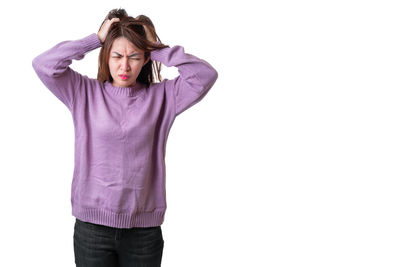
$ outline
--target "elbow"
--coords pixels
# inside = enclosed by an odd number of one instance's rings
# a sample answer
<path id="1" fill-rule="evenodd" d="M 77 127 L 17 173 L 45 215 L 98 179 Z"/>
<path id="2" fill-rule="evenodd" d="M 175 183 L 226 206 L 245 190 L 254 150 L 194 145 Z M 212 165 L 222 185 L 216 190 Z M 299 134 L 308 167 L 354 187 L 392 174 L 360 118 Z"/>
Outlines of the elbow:
<path id="1" fill-rule="evenodd" d="M 200 94 L 204 94 L 203 93 L 208 91 L 214 84 L 218 78 L 218 73 L 211 65 L 207 64 L 200 67 L 198 71 L 194 72 L 187 76 L 184 80 L 192 90 Z"/>
<path id="2" fill-rule="evenodd" d="M 32 61 L 32 66 L 33 68 L 37 73 L 40 72 L 41 67 L 40 60 L 39 56 L 36 56 Z"/>
<path id="3" fill-rule="evenodd" d="M 212 67 L 209 71 L 208 76 L 207 74 L 208 78 L 207 80 L 208 80 L 206 87 L 206 90 L 211 88 L 215 83 L 218 78 L 218 72 L 213 68 Z"/>
<path id="4" fill-rule="evenodd" d="M 37 75 L 40 75 L 41 73 L 41 69 L 39 61 L 37 57 L 35 57 L 32 61 L 32 66 Z"/>
<path id="5" fill-rule="evenodd" d="M 36 71 L 37 67 L 37 57 L 35 57 L 32 61 L 32 65 L 33 69 L 35 69 Z"/>
<path id="6" fill-rule="evenodd" d="M 66 69 L 58 69 L 50 64 L 49 63 L 46 59 L 46 58 L 41 55 L 37 56 L 32 60 L 32 66 L 35 71 L 38 75 L 44 75 L 50 77 L 57 77 L 61 75 L 65 70 Z"/>
<path id="7" fill-rule="evenodd" d="M 213 68 L 212 82 L 214 84 L 218 78 L 218 72 L 214 69 Z"/>
<path id="8" fill-rule="evenodd" d="M 207 66 L 203 67 L 203 69 L 202 69 L 196 73 L 196 76 L 198 80 L 198 84 L 201 88 L 201 90 L 206 90 L 212 87 L 213 85 L 216 81 L 218 77 L 218 73 L 212 66 L 208 64 Z"/>

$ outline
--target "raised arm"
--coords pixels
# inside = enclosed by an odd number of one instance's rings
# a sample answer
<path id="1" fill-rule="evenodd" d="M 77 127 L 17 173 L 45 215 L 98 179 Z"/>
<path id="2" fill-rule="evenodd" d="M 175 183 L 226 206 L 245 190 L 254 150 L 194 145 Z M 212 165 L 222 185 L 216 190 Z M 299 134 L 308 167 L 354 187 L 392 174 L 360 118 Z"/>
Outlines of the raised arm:
<path id="1" fill-rule="evenodd" d="M 85 54 L 90 51 L 102 46 L 102 44 L 112 23 L 119 20 L 118 18 L 110 20 L 105 20 L 103 23 L 101 28 L 97 34 L 93 33 L 81 39 L 69 41 L 64 41 L 58 44 L 34 58 L 32 62 L 32 66 L 40 79 L 49 90 L 71 110 L 74 102 L 77 90 L 88 85 L 89 79 L 86 75 L 82 75 L 69 67 L 73 59 L 78 60 L 84 58 Z"/>
<path id="2" fill-rule="evenodd" d="M 208 62 L 193 55 L 185 53 L 183 46 L 174 46 L 151 51 L 151 59 L 158 61 L 168 67 L 173 66 L 177 67 L 180 75 L 172 80 L 168 80 L 166 83 L 167 90 L 173 90 L 175 98 L 175 115 L 178 115 L 198 102 L 204 97 L 217 80 L 218 76 L 217 72 Z"/>
<path id="3" fill-rule="evenodd" d="M 84 85 L 85 81 L 88 77 L 80 74 L 69 67 L 73 59 L 78 60 L 83 59 L 86 53 L 96 48 L 102 46 L 96 32 L 86 37 L 78 40 L 66 41 L 61 42 L 48 50 L 37 56 L 32 60 L 32 65 L 39 78 L 48 89 L 71 110 L 75 96 L 76 90 Z"/>

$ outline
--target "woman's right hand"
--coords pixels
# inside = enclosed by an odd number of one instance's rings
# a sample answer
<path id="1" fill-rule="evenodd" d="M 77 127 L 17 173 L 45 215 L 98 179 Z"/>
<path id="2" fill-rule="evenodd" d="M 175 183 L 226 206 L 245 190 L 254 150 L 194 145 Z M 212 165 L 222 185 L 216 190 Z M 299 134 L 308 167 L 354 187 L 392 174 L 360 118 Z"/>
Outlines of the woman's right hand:
<path id="1" fill-rule="evenodd" d="M 102 44 L 103 44 L 110 28 L 113 23 L 116 22 L 120 21 L 120 19 L 118 18 L 113 18 L 110 20 L 111 19 L 104 20 L 102 25 L 98 33 L 97 32 L 98 37 Z"/>

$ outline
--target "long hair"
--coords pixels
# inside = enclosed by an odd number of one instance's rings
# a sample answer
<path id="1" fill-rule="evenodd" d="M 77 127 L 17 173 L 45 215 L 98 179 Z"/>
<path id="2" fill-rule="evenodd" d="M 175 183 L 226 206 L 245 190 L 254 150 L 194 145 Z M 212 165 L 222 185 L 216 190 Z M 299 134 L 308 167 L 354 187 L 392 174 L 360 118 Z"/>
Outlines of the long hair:
<path id="1" fill-rule="evenodd" d="M 150 56 L 150 52 L 154 50 L 164 48 L 169 46 L 163 44 L 156 33 L 153 23 L 146 15 L 140 15 L 135 18 L 128 16 L 127 12 L 123 9 L 113 9 L 108 14 L 103 22 L 108 19 L 117 18 L 121 20 L 113 23 L 110 28 L 100 51 L 98 63 L 99 63 L 97 79 L 102 83 L 106 81 L 113 82 L 113 79 L 110 73 L 108 64 L 110 51 L 114 40 L 120 37 L 124 37 L 132 43 L 138 48 L 144 51 L 145 61 Z M 160 73 L 161 69 L 161 63 L 150 59 L 142 68 L 137 78 L 137 81 L 144 84 L 149 85 L 158 81 L 161 82 L 162 78 Z M 143 25 L 145 25 L 156 39 L 157 43 L 155 44 L 146 39 L 146 33 Z M 99 29 L 101 29 L 102 24 Z"/>

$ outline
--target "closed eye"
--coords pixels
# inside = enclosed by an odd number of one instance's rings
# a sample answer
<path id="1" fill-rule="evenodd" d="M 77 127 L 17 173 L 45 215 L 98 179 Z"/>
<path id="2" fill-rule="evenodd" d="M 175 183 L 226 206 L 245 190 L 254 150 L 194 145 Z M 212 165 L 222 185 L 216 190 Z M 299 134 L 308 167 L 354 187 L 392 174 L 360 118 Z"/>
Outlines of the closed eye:
<path id="1" fill-rule="evenodd" d="M 129 59 L 140 60 L 140 58 L 139 58 L 131 58 Z M 115 57 L 111 57 L 114 58 L 121 58 L 117 56 L 113 56 Z"/>

